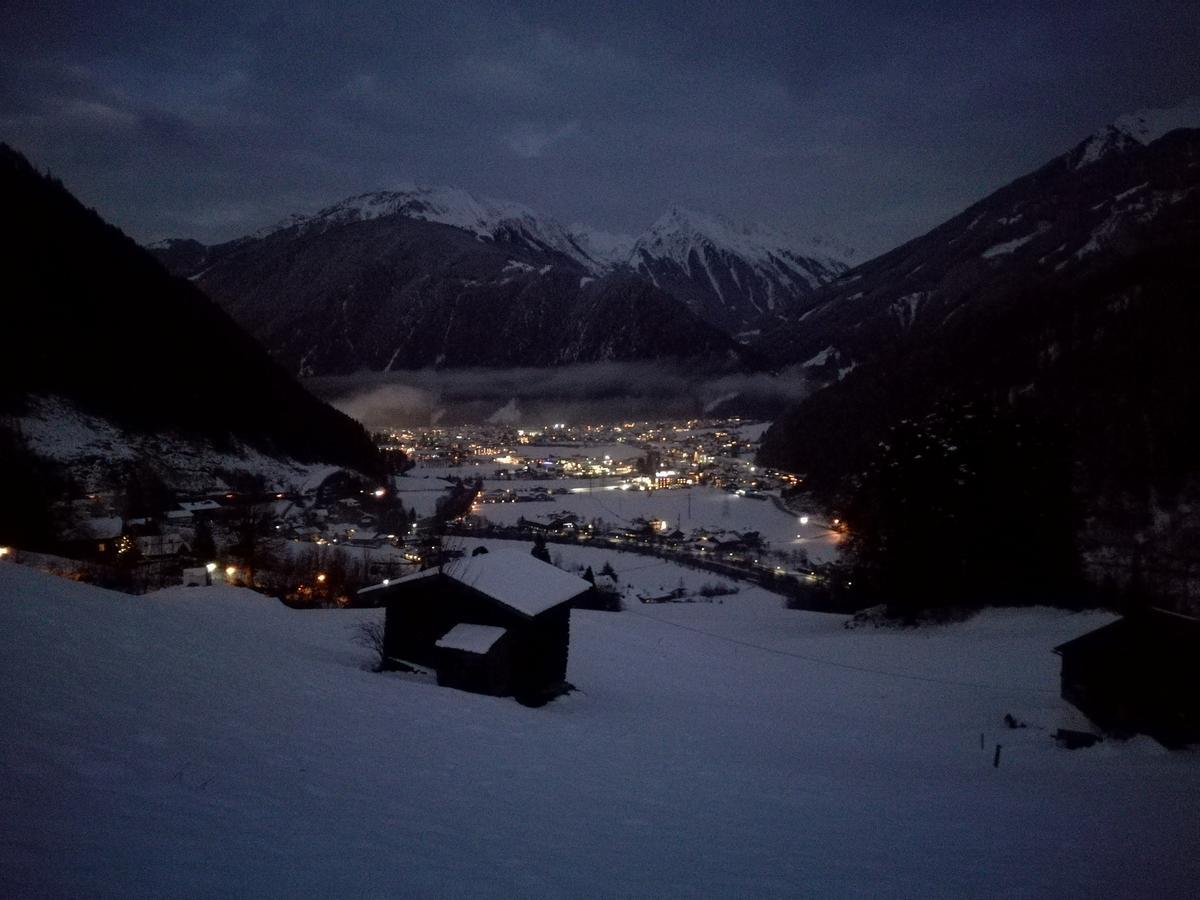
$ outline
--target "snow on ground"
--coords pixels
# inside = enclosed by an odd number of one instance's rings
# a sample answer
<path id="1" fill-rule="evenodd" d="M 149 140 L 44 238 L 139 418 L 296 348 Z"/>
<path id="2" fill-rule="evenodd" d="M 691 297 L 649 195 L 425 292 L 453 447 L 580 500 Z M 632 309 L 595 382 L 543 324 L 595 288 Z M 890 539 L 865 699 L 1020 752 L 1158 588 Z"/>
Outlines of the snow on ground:
<path id="1" fill-rule="evenodd" d="M 785 611 L 766 593 L 747 591 L 720 604 L 645 606 L 623 613 L 573 612 L 569 677 L 580 690 L 541 709 L 437 687 L 430 677 L 365 672 L 368 652 L 350 642 L 355 624 L 380 618 L 380 611 L 294 611 L 259 595 L 228 587 L 172 589 L 135 599 L 3 563 L 0 567 L 0 722 L 0 869 L 4 894 L 14 896 L 698 896 L 1004 896 L 1025 895 L 1186 896 L 1200 877 L 1197 757 L 1139 740 L 1072 752 L 1057 748 L 1048 735 L 1063 715 L 1051 647 L 1110 619 L 1041 609 L 987 613 L 966 624 L 921 631 L 843 629 L 839 617 Z M 628 580 L 647 559 L 614 559 Z M 1006 711 L 1030 723 L 1018 732 L 1001 728 Z M 991 766 L 996 741 L 1005 744 L 1000 769 Z"/>
<path id="2" fill-rule="evenodd" d="M 834 560 L 837 552 L 836 535 L 814 519 L 802 526 L 797 516 L 780 508 L 770 498 L 754 499 L 706 486 L 666 490 L 640 491 L 613 489 L 580 490 L 574 493 L 553 496 L 552 502 L 482 504 L 479 515 L 498 526 L 516 524 L 519 518 L 546 519 L 569 511 L 589 521 L 595 518 L 624 526 L 639 517 L 646 519 L 656 517 L 687 533 L 696 528 L 735 532 L 758 531 L 775 551 L 805 550 L 814 564 Z M 558 482 L 546 482 L 552 488 Z"/>
<path id="3" fill-rule="evenodd" d="M 235 453 L 219 451 L 204 441 L 188 441 L 168 435 L 136 434 L 127 432 L 107 420 L 81 412 L 71 404 L 57 397 L 30 398 L 30 411 L 16 420 L 30 449 L 37 455 L 61 463 L 71 464 L 74 471 L 85 474 L 89 467 L 98 487 L 117 461 L 149 461 L 169 483 L 181 490 L 210 490 L 218 480 L 216 472 L 237 472 L 263 476 L 269 484 L 310 493 L 341 467 L 322 464 L 304 464 L 294 460 L 271 457 L 243 444 Z"/>
<path id="4" fill-rule="evenodd" d="M 452 484 L 438 477 L 395 477 L 392 482 L 395 486 L 394 497 L 400 500 L 406 510 L 415 510 L 418 517 L 429 517 L 435 514 L 437 501 L 446 496 Z"/>

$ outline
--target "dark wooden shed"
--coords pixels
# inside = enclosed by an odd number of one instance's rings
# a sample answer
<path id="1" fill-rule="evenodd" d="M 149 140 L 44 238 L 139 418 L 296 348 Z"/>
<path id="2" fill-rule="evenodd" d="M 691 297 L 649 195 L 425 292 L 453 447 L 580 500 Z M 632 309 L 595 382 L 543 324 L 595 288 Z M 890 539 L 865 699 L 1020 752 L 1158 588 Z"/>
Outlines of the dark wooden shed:
<path id="1" fill-rule="evenodd" d="M 492 626 L 465 623 L 456 625 L 436 642 L 437 654 L 437 684 L 472 692 L 500 696 L 508 695 L 512 689 L 509 683 L 512 664 L 508 629 Z"/>
<path id="2" fill-rule="evenodd" d="M 556 694 L 565 683 L 569 646 L 569 618 L 572 601 L 592 588 L 591 584 L 519 550 L 500 550 L 460 559 L 360 591 L 361 600 L 386 607 L 384 657 L 436 668 L 441 682 L 458 681 L 457 686 L 476 691 L 471 685 L 485 685 L 484 693 L 496 693 L 503 681 L 503 692 L 530 703 Z M 491 645 L 481 660 L 467 660 L 459 648 L 437 646 L 460 624 L 487 626 L 506 631 L 497 648 Z"/>
<path id="3" fill-rule="evenodd" d="M 1170 748 L 1200 742 L 1200 619 L 1162 610 L 1153 609 L 1126 617 L 1054 648 L 1062 658 L 1061 679 L 1062 696 L 1102 729 L 1119 737 L 1145 733 Z"/>

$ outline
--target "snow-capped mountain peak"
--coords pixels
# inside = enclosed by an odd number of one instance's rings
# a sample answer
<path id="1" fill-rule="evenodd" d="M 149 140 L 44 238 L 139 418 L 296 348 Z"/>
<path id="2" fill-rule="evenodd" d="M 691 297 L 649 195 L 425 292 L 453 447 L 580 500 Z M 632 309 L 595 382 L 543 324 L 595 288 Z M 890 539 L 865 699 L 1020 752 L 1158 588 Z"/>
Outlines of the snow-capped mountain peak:
<path id="1" fill-rule="evenodd" d="M 1114 152 L 1121 152 L 1134 145 L 1148 145 L 1176 129 L 1200 129 L 1200 97 L 1192 97 L 1175 107 L 1164 109 L 1146 109 L 1122 115 L 1109 125 L 1089 137 L 1073 153 L 1079 154 L 1074 167 L 1079 168 L 1090 164 Z"/>
<path id="2" fill-rule="evenodd" d="M 694 245 L 703 244 L 729 252 L 758 263 L 769 264 L 772 257 L 788 259 L 806 258 L 825 264 L 845 264 L 854 251 L 839 251 L 830 239 L 801 237 L 784 230 L 760 224 L 736 222 L 723 216 L 695 211 L 677 203 L 672 203 L 667 210 L 637 241 L 633 252 L 645 251 L 657 256 L 667 256 L 685 265 Z"/>
<path id="3" fill-rule="evenodd" d="M 792 303 L 840 275 L 848 266 L 833 250 L 833 241 L 799 237 L 780 229 L 754 224 L 738 223 L 719 215 L 698 212 L 673 202 L 664 214 L 637 239 L 629 258 L 630 266 L 656 284 L 686 297 L 696 313 L 719 325 L 740 330 L 756 328 L 762 318 L 776 315 L 779 308 Z"/>
<path id="4" fill-rule="evenodd" d="M 604 265 L 580 247 L 569 233 L 556 220 L 541 216 L 522 204 L 510 201 L 476 197 L 461 188 L 402 184 L 395 189 L 356 195 L 324 208 L 312 216 L 292 216 L 256 235 L 262 237 L 294 226 L 304 231 L 397 215 L 447 225 L 465 230 L 484 240 L 493 240 L 501 238 L 523 240 L 536 248 L 563 253 L 594 273 Z"/>

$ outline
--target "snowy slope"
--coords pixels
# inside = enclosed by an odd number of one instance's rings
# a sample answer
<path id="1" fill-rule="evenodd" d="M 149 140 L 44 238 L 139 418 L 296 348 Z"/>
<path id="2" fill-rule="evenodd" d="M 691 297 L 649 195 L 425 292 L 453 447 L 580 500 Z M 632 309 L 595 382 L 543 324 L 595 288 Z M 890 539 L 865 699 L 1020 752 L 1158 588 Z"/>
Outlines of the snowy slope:
<path id="1" fill-rule="evenodd" d="M 694 250 L 711 247 L 734 254 L 755 265 L 779 268 L 783 261 L 812 261 L 828 267 L 846 263 L 853 254 L 852 250 L 837 247 L 833 242 L 819 238 L 803 238 L 759 224 L 736 223 L 723 217 L 690 210 L 673 203 L 662 216 L 638 238 L 632 250 L 633 262 L 638 263 L 640 258 L 670 259 L 683 266 L 688 265 Z M 821 282 L 817 274 L 806 271 L 803 276 L 811 287 Z"/>
<path id="2" fill-rule="evenodd" d="M 832 241 L 812 238 L 803 238 L 759 225 L 740 225 L 718 216 L 694 212 L 675 204 L 637 240 L 629 256 L 629 265 L 656 285 L 679 295 L 702 317 L 724 327 L 738 329 L 761 324 L 761 319 L 780 313 L 846 271 L 852 251 L 837 249 Z"/>
<path id="3" fill-rule="evenodd" d="M 590 271 L 599 272 L 606 266 L 599 258 L 589 255 L 559 223 L 515 202 L 475 197 L 461 188 L 420 186 L 407 183 L 396 190 L 361 194 L 331 205 L 308 217 L 294 215 L 256 235 L 261 237 L 293 227 L 302 232 L 324 229 L 351 222 L 363 221 L 395 215 L 448 225 L 465 230 L 485 240 L 505 239 L 519 241 L 534 249 L 556 251 L 566 255 Z"/>
<path id="4" fill-rule="evenodd" d="M 379 611 L 296 611 L 232 587 L 174 589 L 134 599 L 2 563 L 0 567 L 0 721 L 0 892 L 12 896 L 1016 896 L 1185 896 L 1200 876 L 1200 859 L 1191 851 L 1200 817 L 1192 800 L 1200 786 L 1194 754 L 1170 754 L 1143 740 L 1070 753 L 1055 747 L 1046 733 L 1067 715 L 1057 696 L 1053 645 L 1105 622 L 1109 617 L 1034 610 L 995 612 L 959 626 L 923 631 L 846 631 L 837 617 L 787 612 L 762 591 L 747 591 L 716 604 L 640 608 L 619 614 L 573 612 L 569 677 L 581 690 L 542 709 L 436 687 L 430 676 L 376 675 L 362 669 L 368 653 L 350 643 L 354 623 L 379 618 Z M 674 582 L 676 573 L 610 554 L 623 583 Z M 1022 731 L 1001 730 L 1006 711 L 1031 724 Z M 991 766 L 996 741 L 1004 744 L 1002 766 Z"/>
<path id="5" fill-rule="evenodd" d="M 1108 126 L 1092 135 L 1076 151 L 1075 167 L 1080 168 L 1091 164 L 1112 153 L 1119 153 L 1131 146 L 1150 144 L 1174 130 L 1183 128 L 1192 129 L 1200 128 L 1200 98 L 1190 98 L 1177 106 L 1165 109 L 1145 109 L 1121 116 Z"/>
<path id="6" fill-rule="evenodd" d="M 35 455 L 67 466 L 86 491 L 105 490 L 124 483 L 124 465 L 141 464 L 155 471 L 163 482 L 182 492 L 208 491 L 226 486 L 221 477 L 233 473 L 260 475 L 273 490 L 310 491 L 342 467 L 321 463 L 303 463 L 281 456 L 271 456 L 233 440 L 233 450 L 219 450 L 208 441 L 166 433 L 131 432 L 108 420 L 87 414 L 58 397 L 30 397 L 27 411 L 14 419 L 28 447 Z"/>

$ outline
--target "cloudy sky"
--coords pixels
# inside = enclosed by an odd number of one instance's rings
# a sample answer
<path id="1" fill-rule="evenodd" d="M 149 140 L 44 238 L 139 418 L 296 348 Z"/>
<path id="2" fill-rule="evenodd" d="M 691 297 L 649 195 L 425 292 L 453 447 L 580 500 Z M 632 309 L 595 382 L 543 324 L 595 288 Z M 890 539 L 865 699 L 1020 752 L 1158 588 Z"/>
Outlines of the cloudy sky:
<path id="1" fill-rule="evenodd" d="M 1200 4 L 1189 2 L 822 2 L 449 3 L 147 2 L 0 0 L 0 137 L 64 180 L 84 201 L 141 240 L 187 235 L 210 241 L 239 236 L 294 211 L 309 212 L 345 196 L 407 182 L 457 185 L 482 195 L 518 200 L 567 222 L 584 221 L 608 230 L 637 232 L 673 202 L 738 218 L 845 236 L 866 257 L 916 235 L 1130 110 L 1175 104 L 1200 93 Z"/>

